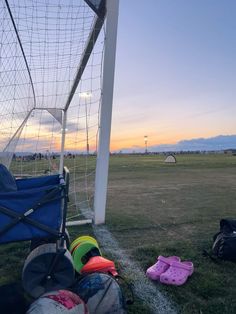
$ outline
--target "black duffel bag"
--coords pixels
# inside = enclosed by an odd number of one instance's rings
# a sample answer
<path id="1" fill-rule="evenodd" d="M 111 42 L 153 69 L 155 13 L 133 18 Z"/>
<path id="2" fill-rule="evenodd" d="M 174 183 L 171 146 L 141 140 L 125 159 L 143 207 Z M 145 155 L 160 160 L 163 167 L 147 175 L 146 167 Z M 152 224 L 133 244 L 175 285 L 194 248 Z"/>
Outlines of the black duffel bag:
<path id="1" fill-rule="evenodd" d="M 229 261 L 236 262 L 236 219 L 231 220 L 227 219 L 222 219 L 220 222 L 220 232 L 214 235 L 213 240 L 214 242 L 212 248 L 213 254 L 219 258 L 223 260 L 227 260 Z"/>

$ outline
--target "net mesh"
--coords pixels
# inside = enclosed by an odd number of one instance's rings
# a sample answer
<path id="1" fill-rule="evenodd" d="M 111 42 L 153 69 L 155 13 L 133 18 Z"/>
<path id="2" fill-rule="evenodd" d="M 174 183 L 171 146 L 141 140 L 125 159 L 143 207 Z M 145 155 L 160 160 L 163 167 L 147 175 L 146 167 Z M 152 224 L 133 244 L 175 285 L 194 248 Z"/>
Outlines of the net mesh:
<path id="1" fill-rule="evenodd" d="M 59 157 L 61 149 L 62 123 L 63 110 L 70 94 L 77 71 L 85 50 L 87 42 L 97 16 L 84 0 L 12 0 L 6 1 L 0 0 L 0 148 L 0 162 L 8 166 L 15 175 L 20 176 L 39 175 L 59 171 Z M 67 120 L 64 164 L 70 169 L 70 215 L 75 216 L 79 215 L 79 210 L 91 207 L 93 195 L 96 158 L 99 112 L 101 97 L 101 89 L 102 67 L 104 44 L 104 30 L 102 30 L 93 49 L 73 98 L 67 111 Z"/>

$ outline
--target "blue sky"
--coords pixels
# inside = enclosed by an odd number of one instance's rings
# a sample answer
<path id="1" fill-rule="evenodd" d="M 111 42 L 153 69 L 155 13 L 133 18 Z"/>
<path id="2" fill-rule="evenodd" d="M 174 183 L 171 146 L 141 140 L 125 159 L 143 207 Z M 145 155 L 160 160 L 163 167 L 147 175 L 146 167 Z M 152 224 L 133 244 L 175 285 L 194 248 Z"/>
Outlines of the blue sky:
<path id="1" fill-rule="evenodd" d="M 235 114 L 236 84 L 236 1 L 232 0 L 150 0 L 146 1 L 120 0 L 119 25 L 118 34 L 116 68 L 112 136 L 112 149 L 123 149 L 128 147 L 135 149 L 144 145 L 144 135 L 148 135 L 148 142 L 151 146 L 161 144 L 172 144 L 184 139 L 204 137 L 212 137 L 222 134 L 227 135 L 236 134 Z"/>

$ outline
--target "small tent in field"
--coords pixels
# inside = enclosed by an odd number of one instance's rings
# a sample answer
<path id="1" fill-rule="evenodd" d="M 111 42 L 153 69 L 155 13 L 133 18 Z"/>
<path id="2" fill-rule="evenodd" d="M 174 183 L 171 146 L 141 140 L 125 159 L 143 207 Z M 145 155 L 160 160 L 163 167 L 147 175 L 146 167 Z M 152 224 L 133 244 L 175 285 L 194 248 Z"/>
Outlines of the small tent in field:
<path id="1" fill-rule="evenodd" d="M 164 162 L 167 163 L 176 163 L 176 159 L 175 156 L 174 156 L 170 154 L 170 155 L 167 156 Z"/>

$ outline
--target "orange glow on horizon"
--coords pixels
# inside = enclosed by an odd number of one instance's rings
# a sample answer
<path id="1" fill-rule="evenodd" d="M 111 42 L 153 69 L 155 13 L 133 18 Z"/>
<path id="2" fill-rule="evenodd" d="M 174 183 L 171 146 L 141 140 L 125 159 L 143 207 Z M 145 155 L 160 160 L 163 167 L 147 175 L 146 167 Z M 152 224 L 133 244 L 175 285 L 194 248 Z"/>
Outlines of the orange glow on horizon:
<path id="1" fill-rule="evenodd" d="M 179 125 L 173 124 L 173 128 L 167 129 L 155 127 L 145 122 L 137 126 L 133 125 L 128 127 L 124 125 L 117 125 L 112 131 L 110 146 L 110 151 L 119 151 L 125 149 L 136 151 L 145 150 L 145 140 L 144 136 L 147 135 L 147 147 L 149 148 L 161 145 L 174 145 L 183 140 L 189 140 L 199 138 L 210 138 L 219 135 L 219 133 L 209 129 L 208 128 L 207 124 L 201 127 L 193 128 L 188 123 Z M 36 125 L 28 125 L 27 132 L 22 134 L 25 139 L 18 147 L 28 151 L 36 149 L 43 152 L 47 150 L 58 152 L 61 150 L 61 135 L 60 131 L 55 132 L 54 134 L 45 127 L 41 127 L 40 132 Z M 66 133 L 65 151 L 86 151 L 86 135 L 83 130 L 81 133 L 71 132 Z M 89 134 L 89 149 L 91 153 L 96 152 L 96 135 L 93 134 Z M 227 132 L 232 134 L 235 132 Z"/>
<path id="2" fill-rule="evenodd" d="M 145 149 L 145 141 L 144 136 L 140 135 L 136 136 L 129 136 L 124 138 L 117 135 L 111 138 L 110 147 L 110 151 L 118 151 L 124 149 L 139 150 Z M 165 137 L 160 135 L 158 140 L 156 135 L 150 133 L 146 135 L 148 135 L 147 142 L 147 146 L 150 147 L 161 145 L 174 145 L 183 140 L 190 140 L 194 138 L 198 138 L 202 137 L 206 138 L 206 136 L 197 135 L 193 136 L 192 135 L 178 136 L 171 136 Z M 54 136 L 52 144 L 50 141 L 50 137 L 45 133 L 43 137 L 42 134 L 38 140 L 41 147 L 45 147 L 45 150 L 49 145 L 53 151 L 61 151 L 61 135 Z M 65 148 L 66 151 L 86 151 L 86 140 L 83 140 L 77 143 L 74 141 L 73 134 L 70 134 L 70 136 L 66 135 Z M 90 153 L 96 151 L 96 144 L 94 140 L 89 142 Z M 30 149 L 30 143 L 27 143 L 27 138 L 31 140 L 32 138 L 29 133 L 28 135 L 24 144 L 25 149 Z M 209 137 L 213 137 L 218 134 L 209 134 L 208 138 Z"/>

